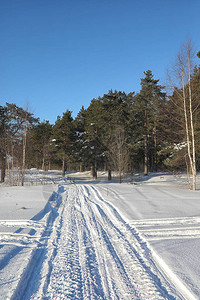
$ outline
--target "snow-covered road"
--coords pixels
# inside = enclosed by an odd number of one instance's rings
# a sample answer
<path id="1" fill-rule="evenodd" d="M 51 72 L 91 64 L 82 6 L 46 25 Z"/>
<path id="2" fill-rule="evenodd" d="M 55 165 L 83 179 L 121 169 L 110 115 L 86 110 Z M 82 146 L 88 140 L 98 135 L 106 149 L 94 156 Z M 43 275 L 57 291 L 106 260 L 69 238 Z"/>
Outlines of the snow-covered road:
<path id="1" fill-rule="evenodd" d="M 170 278 L 165 271 L 161 272 L 152 253 L 147 244 L 133 225 L 128 224 L 112 204 L 106 201 L 101 195 L 97 188 L 92 185 L 84 185 L 72 184 L 59 186 L 58 191 L 53 193 L 51 200 L 51 209 L 46 215 L 46 226 L 40 222 L 28 221 L 21 224 L 25 228 L 31 227 L 35 230 L 34 235 L 14 233 L 9 238 L 15 238 L 15 242 L 23 244 L 25 239 L 30 248 L 34 244 L 29 254 L 29 261 L 22 273 L 18 284 L 10 299 L 111 299 L 187 299 L 187 295 L 192 296 L 186 287 L 186 292 L 180 289 L 180 285 L 173 282 L 174 277 Z M 40 238 L 37 237 L 43 227 Z"/>
<path id="2" fill-rule="evenodd" d="M 6 219 L 0 221 L 1 232 L 0 237 L 1 246 L 0 259 L 0 274 L 1 278 L 0 291 L 1 299 L 23 300 L 34 299 L 120 299 L 198 299 L 183 281 L 173 271 L 152 247 L 152 242 L 182 239 L 198 239 L 200 235 L 200 217 L 183 217 L 144 219 L 139 211 L 136 199 L 127 210 L 133 209 L 133 213 L 123 211 L 120 205 L 126 210 L 124 201 L 128 201 L 127 195 L 131 190 L 131 195 L 138 194 L 138 187 L 130 188 L 124 186 L 126 197 L 122 197 L 116 187 L 105 185 L 107 184 L 69 183 L 64 181 L 54 187 L 54 191 L 50 192 L 50 186 L 43 187 L 43 194 L 48 195 L 49 200 L 43 210 L 30 219 Z M 141 199 L 145 199 L 143 187 L 139 191 Z M 126 218 L 129 214 L 133 217 L 134 212 L 139 217 L 134 219 Z M 23 207 L 25 216 L 30 213 L 27 208 Z M 149 214 L 149 208 L 142 210 Z M 123 185 L 119 189 L 123 191 Z M 149 203 L 149 198 L 145 196 Z"/>
<path id="3" fill-rule="evenodd" d="M 57 248 L 56 255 L 51 259 L 53 267 L 49 275 L 49 283 L 45 288 L 44 295 L 49 299 L 161 299 L 170 298 L 170 294 L 165 286 L 160 280 L 150 263 L 148 258 L 146 248 L 140 240 L 136 232 L 128 227 L 119 214 L 110 205 L 106 204 L 97 190 L 92 186 L 73 186 L 68 191 L 66 197 L 66 201 L 60 221 L 60 230 L 57 237 Z"/>

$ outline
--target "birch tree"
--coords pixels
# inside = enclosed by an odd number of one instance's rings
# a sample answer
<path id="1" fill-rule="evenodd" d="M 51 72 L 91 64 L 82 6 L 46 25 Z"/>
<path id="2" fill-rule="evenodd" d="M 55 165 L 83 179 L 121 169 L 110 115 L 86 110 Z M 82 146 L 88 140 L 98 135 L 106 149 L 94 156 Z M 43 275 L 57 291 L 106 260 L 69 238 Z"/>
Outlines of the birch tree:
<path id="1" fill-rule="evenodd" d="M 182 114 L 184 121 L 184 126 L 186 146 L 187 151 L 186 156 L 186 163 L 188 180 L 189 188 L 195 190 L 196 188 L 196 158 L 195 139 L 195 135 L 193 114 L 197 107 L 193 97 L 192 79 L 194 67 L 194 54 L 193 47 L 191 41 L 187 41 L 182 47 L 177 55 L 177 59 L 171 76 L 169 76 L 170 84 L 173 88 L 173 91 L 176 96 L 177 101 L 174 100 L 175 108 L 181 109 Z M 175 99 L 175 97 L 171 100 Z"/>

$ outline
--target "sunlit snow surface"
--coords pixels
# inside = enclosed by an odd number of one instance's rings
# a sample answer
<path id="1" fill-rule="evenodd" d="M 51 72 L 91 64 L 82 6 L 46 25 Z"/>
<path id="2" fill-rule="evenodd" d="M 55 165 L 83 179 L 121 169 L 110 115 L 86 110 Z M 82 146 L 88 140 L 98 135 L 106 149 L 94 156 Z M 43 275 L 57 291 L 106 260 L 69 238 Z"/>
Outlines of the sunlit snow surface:
<path id="1" fill-rule="evenodd" d="M 0 299 L 200 299 L 200 282 L 200 189 L 194 192 L 188 190 L 185 175 L 153 174 L 147 177 L 136 175 L 125 183 L 119 184 L 116 179 L 108 183 L 106 179 L 106 173 L 99 173 L 98 181 L 91 181 L 89 172 L 68 174 L 63 179 L 58 172 L 50 172 L 44 175 L 39 172 L 34 171 L 27 173 L 27 180 L 24 187 L 16 186 L 12 187 L 0 186 Z"/>

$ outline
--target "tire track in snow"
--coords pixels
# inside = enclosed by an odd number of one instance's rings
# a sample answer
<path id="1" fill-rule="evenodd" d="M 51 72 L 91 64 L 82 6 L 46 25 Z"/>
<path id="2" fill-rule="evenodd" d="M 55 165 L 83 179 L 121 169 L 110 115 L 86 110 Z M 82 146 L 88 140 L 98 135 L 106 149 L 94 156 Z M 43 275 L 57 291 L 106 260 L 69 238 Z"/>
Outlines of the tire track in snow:
<path id="1" fill-rule="evenodd" d="M 132 225 L 136 227 L 148 241 L 156 240 L 177 239 L 183 239 L 200 238 L 200 217 L 184 217 L 180 218 L 173 218 L 151 219 L 146 219 L 135 221 L 136 220 L 130 221 L 130 225 Z"/>
<path id="2" fill-rule="evenodd" d="M 126 229 L 119 216 L 113 215 L 113 213 L 108 205 L 104 203 L 105 207 L 101 207 L 102 199 L 99 198 L 97 192 L 90 187 L 77 186 L 72 185 L 68 193 L 62 218 L 63 222 L 57 246 L 57 252 L 55 256 L 51 261 L 52 267 L 48 285 L 42 299 L 129 299 L 174 299 L 161 284 L 160 280 L 155 274 L 151 274 L 150 268 L 144 264 L 143 259 L 131 243 L 136 244 L 137 240 L 129 242 L 129 234 L 133 239 L 131 231 Z M 34 295 L 34 299 L 39 299 L 41 295 L 38 292 L 38 298 Z M 117 220 L 117 226 L 112 222 Z"/>
<path id="3" fill-rule="evenodd" d="M 159 299 L 185 299 L 162 275 L 156 266 L 147 245 L 138 233 L 138 231 L 125 222 L 123 218 L 117 210 L 109 203 L 104 200 L 96 188 L 89 186 L 78 185 L 72 184 L 66 194 L 62 194 L 62 203 L 63 207 L 58 212 L 56 219 L 54 218 L 51 231 L 46 242 L 43 254 L 39 256 L 37 262 L 40 267 L 35 269 L 30 277 L 26 280 L 26 284 L 31 286 L 20 299 L 41 299 L 45 300 L 50 299 L 78 299 L 105 300 L 120 299 L 125 300 L 136 299 L 140 300 Z M 41 274 L 37 275 L 34 282 L 33 278 L 39 269 Z M 64 188 L 59 191 L 63 193 Z M 27 268 L 28 272 L 32 269 Z M 21 286 L 19 284 L 18 292 Z"/>
<path id="4" fill-rule="evenodd" d="M 45 224 L 43 223 L 45 222 L 41 222 L 30 220 L 0 220 L 0 226 L 13 227 L 20 227 L 29 228 L 27 227 L 36 228 L 43 228 Z"/>
<path id="5" fill-rule="evenodd" d="M 122 201 L 124 200 L 124 196 L 121 195 L 114 190 L 114 189 L 107 186 L 108 187 L 104 187 L 103 185 L 99 185 L 100 189 L 107 193 L 107 195 L 110 194 L 108 195 L 113 195 L 115 199 L 122 200 Z M 135 191 L 137 192 L 139 196 L 145 199 L 150 199 L 147 196 L 136 187 L 135 186 Z M 142 218 L 142 215 L 136 208 L 134 209 L 135 213 L 139 219 Z M 132 208 L 134 207 L 132 203 Z"/>
<path id="6" fill-rule="evenodd" d="M 134 299 L 138 299 L 137 295 L 134 288 L 129 279 L 126 275 L 123 265 L 114 248 L 104 228 L 101 223 L 98 219 L 94 210 L 93 210 L 87 193 L 88 189 L 85 187 L 83 190 L 84 195 L 82 199 L 85 209 L 85 216 L 88 217 L 87 223 L 90 228 L 92 235 L 94 247 L 98 258 L 99 272 L 101 276 L 102 284 L 104 289 L 105 299 L 126 299 L 127 296 L 122 294 L 121 290 L 127 291 L 127 287 L 130 291 L 130 284 L 132 290 L 131 294 L 133 295 Z M 119 285 L 119 277 L 123 280 Z M 114 260 L 114 264 L 110 263 Z"/>
<path id="7" fill-rule="evenodd" d="M 76 189 L 72 188 L 69 192 L 65 208 L 65 212 L 63 220 L 63 225 L 59 242 L 58 243 L 58 252 L 53 262 L 53 268 L 48 288 L 46 293 L 44 299 L 105 299 L 103 293 L 95 252 L 91 238 L 90 230 L 88 228 L 83 214 L 80 209 L 81 204 Z"/>
<path id="8" fill-rule="evenodd" d="M 52 196 L 49 201 L 50 211 L 49 208 L 46 225 L 41 235 L 38 247 L 35 247 L 30 255 L 30 258 L 27 265 L 24 270 L 23 274 L 21 276 L 17 286 L 13 294 L 9 299 L 14 300 L 30 299 L 32 294 L 33 294 L 38 286 L 43 286 L 48 278 L 47 275 L 44 279 L 41 275 L 41 270 L 44 262 L 46 261 L 45 258 L 47 254 L 47 247 L 51 242 L 51 238 L 53 234 L 57 227 L 55 223 L 60 211 L 62 202 L 62 197 L 60 193 L 53 192 Z M 53 251 L 54 253 L 54 248 Z"/>
<path id="9" fill-rule="evenodd" d="M 115 284 L 113 292 L 118 294 L 119 299 L 149 299 L 153 297 L 160 299 L 164 298 L 173 299 L 173 296 L 169 294 L 165 287 L 161 285 L 160 279 L 151 271 L 149 264 L 145 264 L 143 255 L 144 249 L 141 248 L 139 244 L 137 235 L 133 235 L 132 231 L 126 224 L 118 212 L 108 203 L 104 201 L 97 190 L 93 187 L 87 186 L 89 187 L 85 187 L 85 199 L 91 202 L 89 207 L 93 207 L 96 222 L 101 228 L 101 238 L 104 242 L 103 248 L 106 253 L 106 262 L 109 266 L 108 270 L 112 270 L 112 272 L 108 272 L 107 277 L 111 279 Z M 113 279 L 113 274 L 115 274 L 115 279 Z M 106 252 L 105 249 L 109 250 Z M 145 289 L 144 286 L 144 281 L 145 283 Z"/>
<path id="10" fill-rule="evenodd" d="M 172 286 L 174 286 L 176 290 L 175 295 L 176 293 L 176 300 L 177 298 L 184 299 L 196 299 L 195 297 L 180 280 L 169 268 L 161 258 L 157 255 L 153 249 L 149 248 L 143 238 L 142 236 L 142 238 L 137 230 L 133 228 L 135 230 L 133 231 L 131 230 L 133 234 L 133 235 L 139 243 L 139 248 L 137 248 L 136 254 L 140 257 L 143 251 L 144 253 L 144 261 L 145 262 L 141 261 L 144 268 L 147 262 L 148 266 L 148 262 L 145 261 L 145 257 L 149 262 L 151 262 L 154 267 L 153 269 L 155 276 L 150 272 L 151 276 L 152 274 L 156 283 L 158 278 L 157 277 L 162 278 L 162 283 L 164 283 L 165 284 L 161 287 L 163 288 L 167 287 L 167 291 L 169 286 L 171 285 L 171 290 L 173 295 L 174 290 Z M 113 210 L 113 211 L 116 216 L 120 220 L 125 224 L 125 223 L 117 211 L 113 206 L 113 205 L 107 202 L 106 202 Z M 103 202 L 105 202 L 104 200 L 99 193 L 94 187 L 92 187 L 95 192 L 96 196 L 97 194 L 97 199 L 99 199 Z M 163 280 L 162 276 L 157 268 L 157 264 L 158 265 L 164 276 L 164 282 Z M 185 222 L 190 222 L 191 220 L 190 221 L 186 218 Z M 193 217 L 192 219 L 192 223 L 196 222 L 195 221 Z M 131 228 L 128 223 L 126 227 Z M 142 252 L 140 248 L 140 247 L 140 245 L 143 250 Z M 134 243 L 135 246 L 138 243 Z M 166 280 L 170 282 L 166 283 Z M 129 241 L 131 240 L 129 236 Z M 160 285 L 160 279 L 159 281 L 158 279 L 159 283 Z M 155 275 L 158 274 L 158 277 Z M 120 227 L 119 225 L 118 228 Z M 156 261 L 156 266 L 155 264 Z"/>
<path id="11" fill-rule="evenodd" d="M 153 297 L 156 299 L 174 299 L 173 295 L 168 292 L 165 286 L 162 285 L 158 276 L 152 272 L 149 261 L 144 255 L 145 251 L 141 245 L 143 242 L 139 240 L 139 236 L 131 230 L 117 211 L 111 204 L 105 202 L 97 190 L 93 187 L 88 187 L 98 203 L 95 204 L 102 218 L 102 223 L 107 235 L 106 243 L 108 248 L 110 245 L 110 251 L 118 270 L 120 270 L 119 266 L 117 263 L 119 259 L 122 271 L 117 282 L 123 281 L 127 284 L 129 281 L 129 289 L 124 289 L 127 294 L 127 299 L 152 299 Z M 109 226 L 104 226 L 107 222 Z M 121 296 L 123 298 L 124 291 Z M 101 208 L 103 204 L 104 209 Z"/>
<path id="12" fill-rule="evenodd" d="M 60 231 L 60 237 L 57 243 L 57 252 L 55 257 L 51 260 L 52 268 L 49 280 L 49 284 L 46 289 L 43 299 L 82 299 L 82 279 L 80 263 L 79 258 L 79 244 L 77 227 L 75 213 L 75 207 L 73 202 L 69 201 L 70 193 L 69 191 L 63 214 L 62 222 L 62 227 Z M 38 298 L 40 298 L 40 294 Z"/>

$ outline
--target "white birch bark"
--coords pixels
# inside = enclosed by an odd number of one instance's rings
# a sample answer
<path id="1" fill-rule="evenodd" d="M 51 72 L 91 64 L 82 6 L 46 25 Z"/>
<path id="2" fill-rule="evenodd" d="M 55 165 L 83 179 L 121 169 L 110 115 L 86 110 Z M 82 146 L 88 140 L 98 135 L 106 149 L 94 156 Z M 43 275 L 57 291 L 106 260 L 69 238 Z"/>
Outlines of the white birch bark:
<path id="1" fill-rule="evenodd" d="M 196 190 L 196 161 L 195 144 L 194 126 L 193 119 L 192 102 L 192 97 L 191 80 L 191 46 L 188 42 L 187 48 L 188 64 L 188 81 L 189 99 L 189 105 L 191 130 L 192 149 L 192 166 L 193 184 L 193 190 Z"/>

